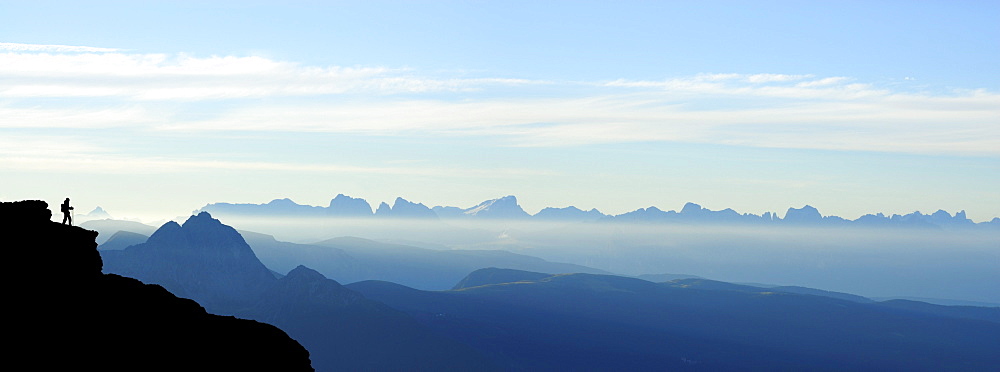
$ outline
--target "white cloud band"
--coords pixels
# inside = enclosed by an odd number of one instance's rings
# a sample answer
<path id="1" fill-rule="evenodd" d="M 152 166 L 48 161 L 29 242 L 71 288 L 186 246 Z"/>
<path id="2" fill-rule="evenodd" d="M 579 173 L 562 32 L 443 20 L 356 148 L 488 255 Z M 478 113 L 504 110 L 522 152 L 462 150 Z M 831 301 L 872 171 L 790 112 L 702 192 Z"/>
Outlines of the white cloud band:
<path id="1" fill-rule="evenodd" d="M 670 141 L 772 147 L 1000 156 L 1000 94 L 979 89 L 942 95 L 893 91 L 841 77 L 771 74 L 708 74 L 659 81 L 559 82 L 496 78 L 429 77 L 407 70 L 376 67 L 312 67 L 260 57 L 166 55 L 123 53 L 115 49 L 2 43 L 0 49 L 0 97 L 9 103 L 0 103 L 1 128 L 92 128 L 124 126 L 153 131 L 288 131 L 403 135 L 415 133 L 467 136 L 499 136 L 515 146 L 561 146 L 638 141 Z M 46 99 L 99 100 L 99 104 L 44 105 L 33 102 Z M 187 117 L 191 105 L 198 105 L 198 118 Z M 229 99 L 225 105 L 212 103 Z"/>

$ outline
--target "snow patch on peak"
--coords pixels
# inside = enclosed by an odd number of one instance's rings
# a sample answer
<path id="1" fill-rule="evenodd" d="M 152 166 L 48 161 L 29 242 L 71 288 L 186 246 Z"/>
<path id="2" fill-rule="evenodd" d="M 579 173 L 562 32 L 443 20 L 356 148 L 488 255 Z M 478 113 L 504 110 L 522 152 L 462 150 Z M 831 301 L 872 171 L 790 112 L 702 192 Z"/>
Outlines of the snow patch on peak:
<path id="1" fill-rule="evenodd" d="M 509 195 L 499 198 L 485 201 L 473 207 L 464 210 L 463 215 L 468 216 L 490 217 L 497 218 L 524 218 L 529 216 L 517 203 L 516 197 Z"/>

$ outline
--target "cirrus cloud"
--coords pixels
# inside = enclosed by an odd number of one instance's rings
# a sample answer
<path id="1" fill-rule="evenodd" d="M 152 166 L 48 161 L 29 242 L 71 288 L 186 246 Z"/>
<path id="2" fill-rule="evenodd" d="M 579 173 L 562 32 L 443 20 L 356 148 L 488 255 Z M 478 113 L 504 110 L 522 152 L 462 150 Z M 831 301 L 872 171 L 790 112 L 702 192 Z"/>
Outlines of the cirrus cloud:
<path id="1" fill-rule="evenodd" d="M 844 77 L 777 74 L 707 74 L 658 80 L 618 80 L 599 82 L 563 82 L 491 77 L 434 76 L 417 71 L 380 67 L 309 66 L 256 56 L 209 56 L 127 53 L 117 49 L 0 43 L 0 113 L 5 119 L 0 128 L 81 128 L 132 127 L 150 133 L 212 133 L 240 131 L 317 132 L 406 136 L 411 134 L 492 137 L 509 146 L 563 146 L 642 141 L 664 141 L 768 147 L 918 153 L 1000 155 L 1000 94 L 984 90 L 966 90 L 943 94 L 897 91 Z"/>

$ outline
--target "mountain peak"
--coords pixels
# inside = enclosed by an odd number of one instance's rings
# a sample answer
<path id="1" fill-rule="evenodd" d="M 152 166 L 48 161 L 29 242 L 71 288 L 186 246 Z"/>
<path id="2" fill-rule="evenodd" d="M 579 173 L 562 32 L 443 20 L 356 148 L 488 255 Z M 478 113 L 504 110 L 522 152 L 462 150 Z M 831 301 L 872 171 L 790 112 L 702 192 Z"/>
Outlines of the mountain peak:
<path id="1" fill-rule="evenodd" d="M 930 215 L 931 217 L 940 218 L 950 218 L 952 217 L 950 213 L 942 209 L 939 209 L 939 210 L 935 212 Z"/>
<path id="2" fill-rule="evenodd" d="M 806 205 L 799 209 L 793 208 L 789 208 L 785 215 L 784 221 L 796 223 L 813 223 L 822 221 L 823 217 L 817 209 L 809 205 Z"/>
<path id="3" fill-rule="evenodd" d="M 103 251 L 105 272 L 134 277 L 148 283 L 160 284 L 175 294 L 196 300 L 212 312 L 228 312 L 252 302 L 269 283 L 276 280 L 269 270 L 260 262 L 251 248 L 236 230 L 214 218 L 206 211 L 190 217 L 182 224 L 171 221 L 164 224 L 144 243 L 131 246 L 121 251 Z"/>
<path id="4" fill-rule="evenodd" d="M 170 240 L 177 232 L 181 230 L 181 225 L 174 221 L 169 221 L 165 223 L 150 236 L 147 240 L 147 242 L 156 242 L 164 240 Z"/>
<path id="5" fill-rule="evenodd" d="M 680 213 L 685 214 L 691 214 L 701 212 L 704 208 L 698 204 L 696 204 L 692 202 L 687 202 L 683 207 Z"/>
<path id="6" fill-rule="evenodd" d="M 366 302 L 363 296 L 358 293 L 348 289 L 336 281 L 328 278 L 317 271 L 302 265 L 299 265 L 277 281 L 277 285 L 273 286 L 263 293 L 262 297 L 272 300 L 285 298 L 285 302 L 293 298 L 297 300 L 307 298 L 316 305 L 329 309 L 340 308 L 361 302 Z"/>
<path id="7" fill-rule="evenodd" d="M 414 203 L 406 200 L 401 197 L 397 197 L 394 202 L 391 208 L 386 215 L 395 218 L 430 218 L 437 219 L 438 217 L 436 213 L 422 203 Z M 382 210 L 381 205 L 378 210 Z"/>
<path id="8" fill-rule="evenodd" d="M 298 204 L 288 198 L 283 198 L 281 199 L 275 199 L 268 203 L 268 205 L 296 205 Z"/>
<path id="9" fill-rule="evenodd" d="M 348 216 L 367 217 L 373 214 L 370 204 L 365 200 L 361 198 L 354 198 L 343 194 L 339 194 L 331 200 L 326 212 L 328 215 L 341 216 Z"/>
<path id="10" fill-rule="evenodd" d="M 560 208 L 546 207 L 533 216 L 534 219 L 548 220 L 579 221 L 595 221 L 606 216 L 595 208 L 588 211 L 584 211 L 574 206 L 567 206 L 569 207 Z"/>
<path id="11" fill-rule="evenodd" d="M 462 212 L 467 216 L 474 216 L 484 218 L 525 218 L 530 216 L 517 204 L 516 196 L 511 195 L 499 198 L 485 201 L 473 207 L 467 209 Z"/>
<path id="12" fill-rule="evenodd" d="M 97 219 L 108 219 L 112 218 L 110 214 L 105 211 L 102 207 L 98 206 L 95 209 L 85 215 L 79 217 L 81 217 L 92 220 Z"/>
<path id="13" fill-rule="evenodd" d="M 212 217 L 209 212 L 202 211 L 196 215 L 191 216 L 180 226 L 185 227 L 201 225 L 223 225 L 220 221 Z"/>
<path id="14" fill-rule="evenodd" d="M 303 265 L 300 265 L 288 272 L 288 273 L 285 277 L 286 280 L 290 280 L 303 281 L 309 282 L 328 279 L 320 273 Z"/>
<path id="15" fill-rule="evenodd" d="M 375 215 L 380 216 L 389 216 L 391 213 L 391 207 L 385 202 L 381 202 L 375 212 Z"/>

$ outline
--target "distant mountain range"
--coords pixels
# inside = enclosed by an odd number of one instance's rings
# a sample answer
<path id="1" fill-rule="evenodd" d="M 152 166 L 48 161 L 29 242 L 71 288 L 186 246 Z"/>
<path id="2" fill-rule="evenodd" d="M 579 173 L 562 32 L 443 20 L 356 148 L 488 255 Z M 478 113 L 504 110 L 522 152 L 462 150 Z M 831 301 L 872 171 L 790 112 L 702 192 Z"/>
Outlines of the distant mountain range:
<path id="1" fill-rule="evenodd" d="M 327 207 L 300 205 L 288 199 L 277 199 L 265 204 L 242 204 L 220 203 L 209 204 L 194 212 L 206 211 L 223 218 L 240 216 L 269 217 L 332 217 L 461 220 L 500 220 L 578 222 L 668 223 L 687 224 L 738 224 L 804 226 L 860 227 L 946 228 L 951 229 L 974 228 L 987 228 L 1000 229 L 1000 216 L 987 222 L 976 223 L 967 218 L 964 210 L 953 214 L 942 210 L 929 214 L 915 212 L 904 215 L 867 214 L 854 220 L 850 220 L 835 216 L 824 216 L 814 207 L 807 205 L 801 208 L 789 208 L 782 218 L 770 211 L 760 215 L 737 212 L 731 209 L 713 211 L 694 203 L 686 203 L 680 211 L 664 211 L 655 207 L 642 208 L 618 215 L 607 215 L 595 209 L 585 211 L 572 206 L 563 208 L 546 208 L 533 215 L 527 214 L 512 195 L 486 201 L 468 208 L 445 206 L 428 207 L 421 203 L 415 203 L 402 198 L 396 198 L 392 206 L 383 202 L 373 212 L 369 203 L 363 199 L 338 194 Z"/>

